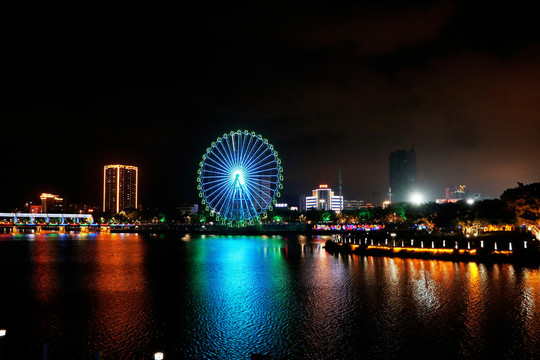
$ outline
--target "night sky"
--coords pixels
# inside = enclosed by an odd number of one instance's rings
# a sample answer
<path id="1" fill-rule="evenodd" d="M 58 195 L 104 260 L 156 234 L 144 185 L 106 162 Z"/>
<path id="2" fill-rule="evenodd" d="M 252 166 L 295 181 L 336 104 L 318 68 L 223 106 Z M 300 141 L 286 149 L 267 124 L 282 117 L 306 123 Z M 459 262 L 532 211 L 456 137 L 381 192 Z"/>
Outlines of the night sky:
<path id="1" fill-rule="evenodd" d="M 375 192 L 384 200 L 388 189 L 388 156 L 393 149 L 416 148 L 418 183 L 432 199 L 443 196 L 445 187 L 462 184 L 486 197 L 498 197 L 508 187 L 540 181 L 540 2 L 446 1 L 375 1 L 354 5 L 338 5 L 333 2 L 252 2 L 246 5 L 192 1 L 173 7 L 53 7 L 25 7 L 4 9 L 2 19 L 2 74 L 3 104 L 0 108 L 2 123 L 2 166 L 0 211 L 10 211 L 28 201 L 38 202 L 40 192 L 52 192 L 77 203 L 102 204 L 103 165 L 118 163 L 140 166 L 140 201 L 146 207 L 171 207 L 197 201 L 196 172 L 202 155 L 213 140 L 231 130 L 245 129 L 262 134 L 273 144 L 282 158 L 284 171 L 284 200 L 297 206 L 298 198 L 324 182 L 337 190 L 338 168 L 342 168 L 344 198 L 373 201 Z"/>

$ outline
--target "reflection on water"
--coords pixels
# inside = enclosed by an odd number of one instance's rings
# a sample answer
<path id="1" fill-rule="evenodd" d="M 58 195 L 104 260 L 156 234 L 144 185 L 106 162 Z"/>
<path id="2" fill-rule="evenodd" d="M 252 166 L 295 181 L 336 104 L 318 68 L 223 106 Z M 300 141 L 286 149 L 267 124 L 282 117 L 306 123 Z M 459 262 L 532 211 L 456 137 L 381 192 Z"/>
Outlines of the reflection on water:
<path id="1" fill-rule="evenodd" d="M 0 328 L 8 328 L 8 335 L 0 345 L 8 355 L 20 351 L 19 358 L 40 358 L 42 342 L 48 342 L 49 359 L 88 359 L 99 349 L 108 358 L 150 359 L 155 351 L 163 351 L 168 359 L 249 359 L 250 353 L 259 353 L 282 359 L 353 359 L 447 358 L 452 359 L 535 358 L 540 351 L 540 269 L 500 264 L 455 263 L 444 261 L 332 255 L 324 251 L 324 238 L 168 235 L 104 234 L 43 235 L 0 235 Z"/>
<path id="2" fill-rule="evenodd" d="M 85 282 L 91 292 L 95 294 L 92 300 L 91 325 L 95 332 L 95 337 L 91 338 L 91 343 L 102 343 L 101 347 L 96 347 L 95 351 L 106 349 L 109 356 L 119 354 L 127 358 L 135 358 L 141 349 L 138 336 L 144 336 L 151 322 L 151 312 L 149 303 L 145 271 L 141 271 L 144 267 L 145 243 L 139 239 L 137 235 L 111 234 L 97 237 L 90 259 L 95 263 Z"/>
<path id="3" fill-rule="evenodd" d="M 243 237 L 210 237 L 194 244 L 191 270 L 188 276 L 192 279 L 189 294 L 191 310 L 186 324 L 196 336 L 192 340 L 193 347 L 189 355 L 193 358 L 233 358 L 241 354 L 264 352 L 279 354 L 283 348 L 281 345 L 286 339 L 290 323 L 292 299 L 289 286 L 290 276 L 285 260 L 288 249 L 282 254 L 282 240 Z"/>

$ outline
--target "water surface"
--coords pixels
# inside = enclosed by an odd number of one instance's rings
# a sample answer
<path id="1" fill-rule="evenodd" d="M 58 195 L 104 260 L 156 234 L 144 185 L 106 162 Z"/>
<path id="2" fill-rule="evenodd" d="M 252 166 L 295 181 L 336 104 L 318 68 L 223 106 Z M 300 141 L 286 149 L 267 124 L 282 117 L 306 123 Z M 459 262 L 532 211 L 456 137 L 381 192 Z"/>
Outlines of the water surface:
<path id="1" fill-rule="evenodd" d="M 277 359 L 500 359 L 535 359 L 540 352 L 540 274 L 538 268 L 527 268 L 504 264 L 489 265 L 430 260 L 332 255 L 323 250 L 325 238 L 171 235 L 151 236 L 132 234 L 45 234 L 41 235 L 0 235 L 0 328 L 7 328 L 7 337 L 0 339 L 0 351 L 8 358 L 41 359 L 43 344 L 47 343 L 49 359 L 93 359 L 95 351 L 102 351 L 105 359 L 151 359 L 154 352 L 163 350 L 166 359 L 248 359 L 251 353 L 267 354 Z"/>

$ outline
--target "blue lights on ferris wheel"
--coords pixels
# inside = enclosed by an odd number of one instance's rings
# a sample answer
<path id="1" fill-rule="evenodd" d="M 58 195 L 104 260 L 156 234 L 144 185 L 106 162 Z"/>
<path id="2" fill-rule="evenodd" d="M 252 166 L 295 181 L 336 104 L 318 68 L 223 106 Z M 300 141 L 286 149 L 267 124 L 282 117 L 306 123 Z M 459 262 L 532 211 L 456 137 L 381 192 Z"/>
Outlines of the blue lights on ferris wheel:
<path id="1" fill-rule="evenodd" d="M 267 140 L 252 132 L 238 130 L 224 135 L 211 144 L 202 158 L 198 172 L 198 188 L 202 203 L 205 207 L 218 221 L 233 226 L 242 226 L 253 224 L 265 216 L 267 210 L 271 210 L 280 194 L 279 190 L 282 189 L 283 172 L 278 154 Z"/>

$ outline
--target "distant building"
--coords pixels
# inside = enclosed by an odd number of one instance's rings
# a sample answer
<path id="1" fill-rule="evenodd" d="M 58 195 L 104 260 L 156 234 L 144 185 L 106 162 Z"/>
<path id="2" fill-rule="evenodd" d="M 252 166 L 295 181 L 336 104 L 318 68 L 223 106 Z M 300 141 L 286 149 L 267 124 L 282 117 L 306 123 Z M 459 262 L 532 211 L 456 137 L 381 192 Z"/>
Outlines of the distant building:
<path id="1" fill-rule="evenodd" d="M 306 196 L 301 198 L 301 209 L 309 210 L 310 209 L 339 211 L 343 210 L 343 196 L 335 196 L 333 191 L 327 185 L 323 185 L 319 185 L 319 188 L 312 191 L 312 196 Z"/>
<path id="2" fill-rule="evenodd" d="M 138 167 L 127 165 L 108 165 L 104 167 L 103 208 L 104 212 L 113 212 L 117 213 L 123 210 L 130 209 L 136 209 L 138 202 Z"/>
<path id="3" fill-rule="evenodd" d="M 185 204 L 185 205 L 178 207 L 177 210 L 183 215 L 188 215 L 197 214 L 198 212 L 198 204 Z"/>
<path id="4" fill-rule="evenodd" d="M 481 200 L 481 193 L 475 193 L 469 192 L 465 190 L 466 186 L 464 185 L 457 185 L 459 186 L 449 187 L 445 189 L 445 198 L 441 199 L 436 199 L 436 203 L 454 203 L 460 201 L 477 201 Z"/>
<path id="5" fill-rule="evenodd" d="M 39 205 L 30 205 L 29 208 L 28 212 L 33 214 L 42 213 L 42 207 Z"/>
<path id="6" fill-rule="evenodd" d="M 72 213 L 85 214 L 93 213 L 98 211 L 98 209 L 94 206 L 86 204 L 77 204 L 69 203 L 66 207 L 68 213 Z"/>
<path id="7" fill-rule="evenodd" d="M 365 207 L 365 202 L 362 200 L 344 200 L 344 205 L 343 209 L 346 210 L 353 210 L 360 209 Z"/>
<path id="8" fill-rule="evenodd" d="M 408 202 L 416 187 L 416 158 L 414 149 L 409 150 L 398 150 L 391 153 L 389 157 L 389 169 L 390 191 L 390 201 L 393 203 L 404 202 Z"/>
<path id="9" fill-rule="evenodd" d="M 64 209 L 64 200 L 57 195 L 47 193 L 43 193 L 40 195 L 41 203 L 41 213 L 62 213 Z"/>

